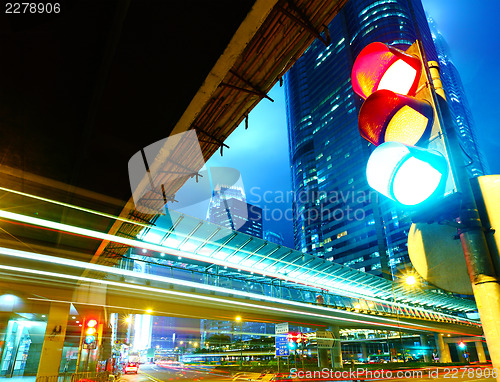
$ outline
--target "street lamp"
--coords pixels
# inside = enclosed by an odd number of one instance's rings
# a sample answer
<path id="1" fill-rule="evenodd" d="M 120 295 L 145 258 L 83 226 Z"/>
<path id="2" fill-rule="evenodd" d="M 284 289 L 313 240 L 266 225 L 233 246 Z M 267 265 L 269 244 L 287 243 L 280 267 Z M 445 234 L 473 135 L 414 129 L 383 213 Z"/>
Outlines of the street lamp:
<path id="1" fill-rule="evenodd" d="M 393 294 L 394 306 L 396 313 L 398 323 L 398 327 L 400 340 L 403 359 L 403 362 L 406 362 L 406 358 L 405 353 L 403 342 L 401 329 L 400 324 L 399 310 L 396 304 L 396 298 L 395 294 L 394 283 L 392 283 L 392 290 Z M 404 278 L 404 283 L 409 286 L 413 287 L 417 282 L 417 278 L 413 275 L 411 274 L 407 274 Z"/>
<path id="2" fill-rule="evenodd" d="M 241 316 L 238 316 L 234 319 L 237 320 L 235 321 L 240 323 L 241 344 L 240 349 L 240 367 L 242 367 L 243 363 L 243 341 L 242 320 Z"/>
<path id="3" fill-rule="evenodd" d="M 411 275 L 405 277 L 405 283 L 410 286 L 412 286 L 416 284 L 417 282 L 417 280 L 415 276 Z"/>
<path id="4" fill-rule="evenodd" d="M 392 284 L 392 288 L 394 304 L 394 308 L 396 312 L 396 316 L 397 318 L 399 335 L 401 347 L 403 362 L 406 363 L 406 359 L 401 330 L 399 313 L 399 309 L 396 304 L 396 299 L 394 285 L 394 281 Z M 397 358 L 397 353 L 396 356 Z"/>

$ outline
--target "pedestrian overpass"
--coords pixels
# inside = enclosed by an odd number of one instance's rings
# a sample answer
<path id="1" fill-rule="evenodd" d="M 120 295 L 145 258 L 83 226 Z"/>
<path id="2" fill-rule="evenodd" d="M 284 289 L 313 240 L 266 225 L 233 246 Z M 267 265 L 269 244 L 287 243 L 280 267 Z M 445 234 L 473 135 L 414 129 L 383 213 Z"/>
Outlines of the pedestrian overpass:
<path id="1" fill-rule="evenodd" d="M 63 301 L 82 306 L 84 310 L 104 308 L 113 311 L 145 311 L 152 308 L 153 314 L 230 320 L 237 314 L 245 314 L 248 320 L 277 322 L 286 321 L 299 321 L 307 324 L 334 325 L 349 328 L 371 327 L 396 328 L 420 332 L 442 332 L 481 335 L 481 322 L 468 317 L 477 310 L 473 301 L 418 288 L 412 288 L 337 264 L 170 210 L 153 224 L 134 222 L 143 226 L 138 238 L 127 238 L 71 225 L 0 210 L 0 218 L 40 228 L 57 230 L 64 235 L 78 235 L 89 240 L 103 240 L 131 247 L 126 254 L 113 266 L 78 260 L 70 254 L 47 253 L 43 247 L 27 250 L 18 244 L 0 248 L 2 283 L 6 290 L 19 291 L 30 301 L 38 305 L 55 301 Z"/>

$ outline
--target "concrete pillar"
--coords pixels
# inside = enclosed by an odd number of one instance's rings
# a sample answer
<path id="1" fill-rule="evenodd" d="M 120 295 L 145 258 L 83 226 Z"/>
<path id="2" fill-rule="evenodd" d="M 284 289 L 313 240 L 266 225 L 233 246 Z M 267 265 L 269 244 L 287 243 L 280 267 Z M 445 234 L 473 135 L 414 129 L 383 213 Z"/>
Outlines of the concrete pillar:
<path id="1" fill-rule="evenodd" d="M 443 337 L 440 333 L 435 333 L 435 339 L 436 345 L 438 352 L 439 358 L 439 362 L 444 363 L 451 363 L 451 357 L 449 349 L 448 344 L 444 342 Z"/>
<path id="2" fill-rule="evenodd" d="M 487 361 L 482 341 L 476 341 L 475 344 L 476 350 L 478 357 L 479 362 L 482 363 L 486 363 Z"/>
<path id="3" fill-rule="evenodd" d="M 423 346 L 424 354 L 424 362 L 431 362 L 431 356 L 428 343 L 428 338 L 426 334 L 421 334 L 420 337 L 420 343 L 422 348 Z"/>
<path id="4" fill-rule="evenodd" d="M 323 368 L 328 368 L 329 366 L 329 364 L 328 349 L 318 349 L 318 367 Z"/>
<path id="5" fill-rule="evenodd" d="M 70 304 L 66 303 L 60 303 L 52 302 L 50 307 L 41 355 L 37 373 L 37 378 L 43 376 L 57 376 L 59 372 L 59 368 L 61 360 L 63 349 L 69 313 L 70 308 Z"/>
<path id="6" fill-rule="evenodd" d="M 10 316 L 6 316 L 8 317 L 4 317 L 0 318 L 0 365 L 2 358 L 3 352 L 5 345 L 5 341 L 7 333 L 7 329 L 10 318 Z"/>
<path id="7" fill-rule="evenodd" d="M 339 331 L 339 327 L 337 326 L 330 326 L 329 330 L 333 333 L 334 339 L 334 346 L 332 350 L 332 366 L 335 368 L 342 368 L 343 366 L 342 359 L 341 344 Z"/>
<path id="8" fill-rule="evenodd" d="M 368 354 L 367 347 L 366 343 L 361 343 L 361 349 L 363 361 L 366 362 L 368 357 Z"/>

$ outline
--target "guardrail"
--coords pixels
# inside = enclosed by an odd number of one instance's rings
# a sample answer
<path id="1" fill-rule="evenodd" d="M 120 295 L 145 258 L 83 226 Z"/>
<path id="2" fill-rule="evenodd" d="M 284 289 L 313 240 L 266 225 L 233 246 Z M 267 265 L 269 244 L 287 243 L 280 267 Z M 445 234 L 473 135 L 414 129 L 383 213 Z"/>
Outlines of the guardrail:
<path id="1" fill-rule="evenodd" d="M 91 381 L 96 382 L 108 382 L 110 379 L 110 373 L 106 371 L 104 372 L 92 372 L 70 373 L 61 373 L 57 375 L 49 376 L 40 376 L 36 377 L 36 382 L 80 382 L 78 381 L 87 382 Z"/>

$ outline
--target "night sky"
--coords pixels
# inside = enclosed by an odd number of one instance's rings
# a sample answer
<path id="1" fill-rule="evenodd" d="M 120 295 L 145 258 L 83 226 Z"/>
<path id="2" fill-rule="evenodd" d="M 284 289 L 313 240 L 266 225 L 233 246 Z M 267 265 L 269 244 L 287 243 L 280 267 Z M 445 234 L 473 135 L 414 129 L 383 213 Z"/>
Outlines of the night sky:
<path id="1" fill-rule="evenodd" d="M 492 174 L 500 174 L 500 139 L 498 139 L 498 120 L 500 119 L 497 92 L 500 87 L 500 77 L 497 72 L 499 67 L 497 41 L 500 10 L 500 0 L 482 0 L 474 3 L 469 0 L 423 0 L 424 8 L 429 16 L 435 20 L 441 33 L 449 45 L 452 60 L 460 73 L 472 112 L 480 148 L 486 157 Z M 283 200 L 283 196 L 290 188 L 290 167 L 289 163 L 284 94 L 283 89 L 276 86 L 269 94 L 275 101 L 262 100 L 250 115 L 248 131 L 242 125 L 225 141 L 230 147 L 222 157 L 217 152 L 209 161 L 208 166 L 226 166 L 238 169 L 241 173 L 249 203 L 270 207 L 263 228 L 284 234 L 287 245 L 293 247 L 293 227 L 291 219 L 279 219 L 285 209 L 290 208 L 290 204 Z M 185 211 L 204 219 L 206 212 L 206 203 Z M 263 193 L 267 189 L 267 200 L 275 200 L 274 204 L 263 200 Z"/>

